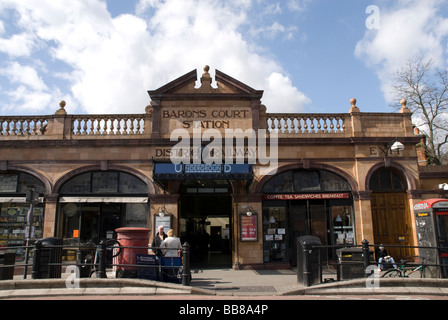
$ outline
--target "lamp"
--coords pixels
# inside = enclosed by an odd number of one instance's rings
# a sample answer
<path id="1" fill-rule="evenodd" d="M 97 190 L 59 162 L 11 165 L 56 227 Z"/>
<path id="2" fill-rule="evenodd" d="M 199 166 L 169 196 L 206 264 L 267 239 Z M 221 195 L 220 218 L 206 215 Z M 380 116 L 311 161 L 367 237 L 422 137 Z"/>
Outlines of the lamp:
<path id="1" fill-rule="evenodd" d="M 401 150 L 402 152 L 405 148 L 405 147 L 402 143 L 397 140 L 399 139 L 396 139 L 392 142 L 386 143 L 384 149 L 382 147 L 381 150 L 384 154 L 384 156 L 388 156 L 390 150 L 391 153 L 395 151 L 396 151 L 399 155 Z"/>
<path id="2" fill-rule="evenodd" d="M 165 206 L 161 207 L 160 207 L 158 211 L 160 212 L 158 213 L 160 217 L 164 217 L 165 216 L 165 212 L 166 210 Z"/>
<path id="3" fill-rule="evenodd" d="M 250 217 L 251 216 L 254 214 L 256 214 L 256 213 L 252 207 L 250 205 L 247 210 L 246 215 Z"/>
<path id="4" fill-rule="evenodd" d="M 399 154 L 399 152 L 404 150 L 405 149 L 404 145 L 397 140 L 398 141 L 396 141 L 391 145 L 390 150 L 393 151 L 397 151 Z"/>
<path id="5" fill-rule="evenodd" d="M 441 190 L 448 190 L 448 183 L 443 183 L 438 185 L 440 191 Z"/>

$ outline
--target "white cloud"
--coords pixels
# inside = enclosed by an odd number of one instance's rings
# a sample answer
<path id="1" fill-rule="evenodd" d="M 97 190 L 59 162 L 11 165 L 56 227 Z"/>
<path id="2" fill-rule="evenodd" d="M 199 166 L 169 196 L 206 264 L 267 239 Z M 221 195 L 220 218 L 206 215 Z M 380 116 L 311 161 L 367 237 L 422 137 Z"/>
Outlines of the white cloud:
<path id="1" fill-rule="evenodd" d="M 263 100 L 267 108 L 267 112 L 271 112 L 273 111 L 271 106 L 277 106 L 278 108 L 277 112 L 286 112 L 296 113 L 303 112 L 304 106 L 306 104 L 311 103 L 311 100 L 302 93 L 292 86 L 291 80 L 287 77 L 277 72 L 273 72 L 268 78 L 265 86 L 267 94 Z M 271 92 L 275 92 L 277 94 L 271 94 Z"/>
<path id="2" fill-rule="evenodd" d="M 193 69 L 208 64 L 213 69 L 218 69 L 257 89 L 265 90 L 264 102 L 270 112 L 285 112 L 290 107 L 292 111 L 300 112 L 309 99 L 295 88 L 280 65 L 270 57 L 257 53 L 240 31 L 241 27 L 247 27 L 247 15 L 252 5 L 250 0 L 212 1 L 188 0 L 141 0 L 136 7 L 137 15 L 125 14 L 112 18 L 107 9 L 105 2 L 97 0 L 68 0 L 62 1 L 42 0 L 37 7 L 34 1 L 21 1 L 20 5 L 13 1 L 5 0 L 4 5 L 16 10 L 20 19 L 17 24 L 28 36 L 29 42 L 22 41 L 22 46 L 8 52 L 32 56 L 34 47 L 40 44 L 41 51 L 45 49 L 51 58 L 46 61 L 48 70 L 45 79 L 52 77 L 57 80 L 65 79 L 71 89 L 70 97 L 63 93 L 67 102 L 67 110 L 70 114 L 75 111 L 93 113 L 142 113 L 149 102 L 147 90 L 154 89 Z M 13 72 L 13 67 L 3 74 L 24 86 L 14 88 L 9 95 L 17 100 L 20 93 L 26 88 L 42 94 L 41 98 L 34 97 L 37 104 L 58 102 L 62 97 L 44 98 L 49 94 L 61 94 L 61 92 L 46 84 L 39 75 L 39 70 L 21 66 L 31 77 L 26 79 Z M 66 73 L 52 69 L 50 64 L 62 63 L 66 66 Z M 273 31 L 286 32 L 279 24 Z"/>
<path id="3" fill-rule="evenodd" d="M 390 92 L 392 72 L 400 68 L 410 59 L 421 57 L 433 60 L 438 67 L 443 66 L 447 64 L 446 57 L 447 50 L 446 43 L 448 36 L 448 19 L 439 15 L 438 8 L 445 5 L 443 1 L 435 0 L 420 1 L 416 0 L 402 0 L 392 7 L 380 7 L 380 28 L 376 30 L 366 30 L 364 38 L 357 43 L 354 55 L 365 62 L 367 66 L 375 69 L 382 84 L 382 89 L 387 101 L 392 102 L 393 96 Z"/>
<path id="4" fill-rule="evenodd" d="M 25 85 L 30 88 L 34 90 L 40 91 L 48 89 L 41 77 L 38 74 L 37 70 L 29 66 L 23 66 L 16 62 L 11 62 L 7 67 L 0 70 L 0 72 L 8 77 L 12 83 L 17 83 Z"/>
<path id="5" fill-rule="evenodd" d="M 287 6 L 289 10 L 295 11 L 302 12 L 306 10 L 306 8 L 311 1 L 312 0 L 288 0 L 287 2 Z"/>
<path id="6" fill-rule="evenodd" d="M 24 33 L 14 35 L 9 38 L 0 38 L 0 52 L 4 52 L 11 56 L 17 56 L 15 57 L 24 56 L 29 56 L 32 52 L 34 41 L 33 37 L 31 35 Z M 0 32 L 1 34 L 1 29 Z"/>

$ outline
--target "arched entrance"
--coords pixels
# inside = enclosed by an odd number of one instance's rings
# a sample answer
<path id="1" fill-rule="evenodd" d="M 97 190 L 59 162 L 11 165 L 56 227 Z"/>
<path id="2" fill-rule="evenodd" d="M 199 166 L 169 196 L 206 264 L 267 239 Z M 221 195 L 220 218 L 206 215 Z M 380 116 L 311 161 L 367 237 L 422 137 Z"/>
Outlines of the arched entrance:
<path id="1" fill-rule="evenodd" d="M 312 169 L 308 170 L 303 169 L 287 171 L 277 174 L 264 184 L 263 189 L 263 246 L 265 263 L 283 263 L 297 265 L 297 237 L 311 235 L 318 237 L 323 245 L 333 245 L 354 244 L 355 236 L 352 191 L 348 181 L 336 174 L 327 170 Z M 334 249 L 330 248 L 321 252 L 323 259 L 336 259 L 336 253 Z"/>
<path id="2" fill-rule="evenodd" d="M 406 192 L 407 188 L 406 181 L 400 172 L 396 169 L 383 167 L 378 169 L 372 174 L 369 184 L 369 189 L 372 190 L 371 201 L 371 207 L 373 227 L 374 239 L 375 244 L 381 244 L 395 246 L 409 246 L 413 244 L 413 240 L 411 218 L 408 197 Z M 396 259 L 404 259 L 414 255 L 414 249 L 409 248 L 389 247 L 387 249 L 388 253 Z"/>
<path id="3" fill-rule="evenodd" d="M 231 186 L 226 180 L 189 180 L 182 183 L 180 190 L 180 235 L 182 243 L 186 242 L 190 243 L 191 261 L 192 266 L 203 268 L 231 267 L 232 263 L 231 251 L 232 227 L 232 207 Z"/>
<path id="4" fill-rule="evenodd" d="M 63 238 L 65 244 L 78 245 L 89 242 L 98 243 L 101 239 L 115 237 L 115 229 L 123 226 L 134 227 L 147 227 L 149 214 L 148 193 L 148 186 L 140 179 L 128 173 L 120 171 L 98 171 L 85 172 L 75 176 L 64 183 L 59 190 L 59 222 L 58 235 Z"/>

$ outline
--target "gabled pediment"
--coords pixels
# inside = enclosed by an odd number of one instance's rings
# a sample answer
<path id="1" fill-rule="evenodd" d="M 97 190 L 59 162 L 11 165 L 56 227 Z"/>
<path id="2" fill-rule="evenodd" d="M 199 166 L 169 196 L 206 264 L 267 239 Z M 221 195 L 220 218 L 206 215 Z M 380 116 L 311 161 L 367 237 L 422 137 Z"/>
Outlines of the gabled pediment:
<path id="1" fill-rule="evenodd" d="M 212 78 L 208 72 L 209 70 L 208 66 L 205 66 L 203 75 L 200 79 L 201 83 L 199 87 L 196 86 L 197 78 L 197 71 L 193 70 L 155 90 L 148 91 L 149 96 L 153 100 L 200 99 L 214 99 L 218 98 L 225 99 L 239 99 L 248 100 L 261 99 L 263 92 L 262 90 L 256 90 L 218 70 L 215 70 L 215 74 L 216 86 L 212 86 Z"/>

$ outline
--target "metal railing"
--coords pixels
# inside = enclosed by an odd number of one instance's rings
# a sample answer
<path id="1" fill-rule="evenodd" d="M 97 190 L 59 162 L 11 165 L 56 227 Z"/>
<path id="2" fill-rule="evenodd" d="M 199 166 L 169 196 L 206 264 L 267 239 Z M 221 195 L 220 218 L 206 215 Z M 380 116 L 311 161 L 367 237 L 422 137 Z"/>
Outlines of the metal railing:
<path id="1" fill-rule="evenodd" d="M 98 246 L 94 247 L 62 245 L 47 245 L 43 246 L 41 240 L 36 240 L 33 246 L 7 247 L 0 248 L 0 254 L 3 252 L 14 252 L 19 249 L 30 249 L 31 257 L 28 263 L 0 264 L 0 272 L 8 268 L 24 267 L 24 278 L 26 278 L 27 270 L 30 266 L 32 268 L 31 279 L 54 278 L 61 278 L 63 267 L 76 266 L 79 272 L 83 268 L 93 269 L 97 278 L 107 278 L 107 269 L 116 268 L 139 270 L 149 268 L 155 268 L 157 273 L 162 273 L 164 270 L 175 269 L 181 270 L 181 285 L 189 286 L 191 280 L 190 259 L 190 247 L 187 242 L 182 245 L 181 254 L 181 266 L 173 266 L 158 264 L 149 265 L 145 264 L 117 263 L 120 255 L 124 254 L 124 250 L 147 250 L 151 249 L 174 250 L 180 250 L 176 248 L 142 247 L 120 246 L 120 253 L 112 263 L 107 263 L 107 250 L 106 241 L 101 241 Z M 76 261 L 62 261 L 62 250 L 72 250 L 78 252 Z M 81 259 L 80 251 L 92 251 L 97 258 L 94 260 Z M 157 281 L 162 281 L 164 277 L 159 277 Z M 88 272 L 87 278 L 94 272 Z M 78 277 L 82 277 L 78 272 Z M 1 276 L 0 280 L 4 280 Z"/>
<path id="2" fill-rule="evenodd" d="M 413 246 L 374 244 L 370 244 L 367 240 L 363 240 L 361 245 L 318 245 L 311 243 L 297 244 L 297 270 L 298 282 L 302 283 L 306 286 L 327 282 L 328 278 L 323 280 L 323 268 L 329 268 L 336 271 L 337 281 L 360 278 L 366 278 L 372 275 L 378 267 L 378 262 L 375 258 L 375 249 L 382 245 L 386 248 L 402 248 L 415 249 L 426 252 L 433 250 L 433 256 L 436 257 L 440 254 L 441 250 L 447 250 L 447 248 L 419 246 Z M 407 267 L 417 267 L 424 264 L 425 267 L 432 267 L 436 268 L 434 274 L 439 278 L 445 278 L 448 268 L 448 264 L 440 263 L 436 263 L 441 258 L 429 259 L 421 255 L 407 258 L 423 258 L 424 261 L 415 262 L 411 261 L 395 260 L 395 264 L 399 266 L 405 263 Z M 329 249 L 336 250 L 341 250 L 341 256 L 334 260 L 322 259 L 322 252 Z M 345 261 L 343 251 L 350 249 L 358 249 L 358 254 L 360 254 L 360 258 L 350 261 Z M 343 278 L 342 273 L 345 267 L 348 268 L 349 274 L 347 278 Z M 384 265 L 391 265 L 391 262 L 383 262 Z M 346 252 L 350 255 L 353 253 L 348 251 Z M 336 279 L 330 278 L 331 282 Z"/>

